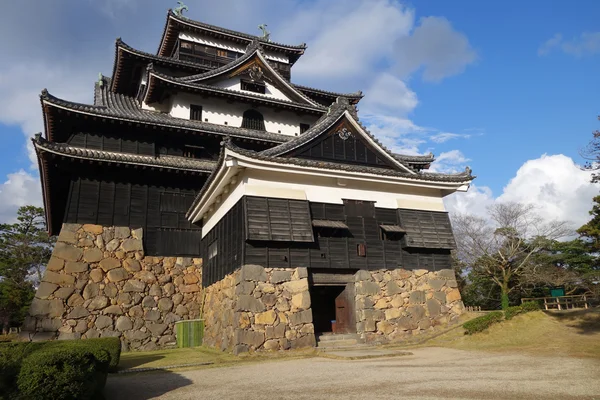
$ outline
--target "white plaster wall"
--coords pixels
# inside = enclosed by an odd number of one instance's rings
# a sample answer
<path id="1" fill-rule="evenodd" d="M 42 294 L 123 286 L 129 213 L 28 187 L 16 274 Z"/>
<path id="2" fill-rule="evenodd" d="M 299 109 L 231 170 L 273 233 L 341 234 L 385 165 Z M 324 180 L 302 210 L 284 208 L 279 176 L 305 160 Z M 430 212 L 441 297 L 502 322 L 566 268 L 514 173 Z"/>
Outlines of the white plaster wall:
<path id="1" fill-rule="evenodd" d="M 179 37 L 180 39 L 203 44 L 240 53 L 239 57 L 245 53 L 246 46 L 230 41 L 194 34 L 186 32 L 180 32 Z M 278 53 L 271 51 L 266 51 L 265 54 L 266 58 L 272 60 L 284 63 L 289 63 L 289 59 L 288 56 L 282 53 Z"/>
<path id="2" fill-rule="evenodd" d="M 334 178 L 311 176 L 252 170 L 247 170 L 238 176 L 235 189 L 226 194 L 221 194 L 221 203 L 215 205 L 212 213 L 208 215 L 204 221 L 202 233 L 203 238 L 218 222 L 244 195 L 266 197 L 305 200 L 333 204 L 343 204 L 343 199 L 374 201 L 375 207 L 392 209 L 405 208 L 418 210 L 445 211 L 441 190 L 384 183 L 355 181 L 344 179 L 345 186 L 338 185 L 338 179 Z"/>
<path id="3" fill-rule="evenodd" d="M 190 104 L 195 104 L 203 107 L 203 121 L 216 124 L 232 126 L 237 127 L 241 126 L 244 112 L 251 108 L 249 105 L 240 103 L 229 103 L 225 100 L 211 98 L 209 99 L 182 93 L 172 97 L 172 106 L 170 110 L 171 116 L 185 119 L 189 119 L 190 113 Z M 300 123 L 313 124 L 318 117 L 306 115 L 300 116 L 293 112 L 284 111 L 276 112 L 275 110 L 262 106 L 254 108 L 258 111 L 262 113 L 265 121 L 265 127 L 268 132 L 277 133 L 293 136 L 300 134 Z"/>
<path id="4" fill-rule="evenodd" d="M 255 95 L 282 100 L 290 101 L 292 100 L 288 97 L 276 87 L 269 82 L 265 82 L 266 89 L 264 95 L 260 93 L 251 92 L 243 91 L 241 88 L 241 83 L 242 77 L 238 76 L 211 83 L 211 85 L 222 88 L 238 91 L 244 93 L 251 93 Z"/>

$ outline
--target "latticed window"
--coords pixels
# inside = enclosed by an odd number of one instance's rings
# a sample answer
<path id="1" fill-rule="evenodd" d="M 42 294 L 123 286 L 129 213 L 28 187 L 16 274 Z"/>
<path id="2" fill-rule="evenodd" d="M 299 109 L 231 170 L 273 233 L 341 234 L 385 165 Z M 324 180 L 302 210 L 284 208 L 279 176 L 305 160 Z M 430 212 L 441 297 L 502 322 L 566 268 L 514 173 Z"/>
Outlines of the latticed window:
<path id="1" fill-rule="evenodd" d="M 243 115 L 243 119 L 241 127 L 244 128 L 258 130 L 265 131 L 264 117 L 261 113 L 255 110 L 246 110 Z"/>
<path id="2" fill-rule="evenodd" d="M 202 121 L 202 106 L 196 105 L 191 105 L 190 108 L 190 120 L 193 120 Z"/>

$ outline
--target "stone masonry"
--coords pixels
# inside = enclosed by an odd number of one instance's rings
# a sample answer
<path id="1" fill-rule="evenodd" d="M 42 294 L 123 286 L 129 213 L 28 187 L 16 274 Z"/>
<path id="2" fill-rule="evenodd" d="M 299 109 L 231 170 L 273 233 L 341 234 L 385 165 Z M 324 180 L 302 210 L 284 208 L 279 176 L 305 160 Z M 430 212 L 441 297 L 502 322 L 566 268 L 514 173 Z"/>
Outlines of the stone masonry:
<path id="1" fill-rule="evenodd" d="M 455 322 L 464 309 L 453 270 L 442 270 L 435 272 L 430 272 L 426 270 L 411 270 L 398 269 L 396 270 L 358 271 L 355 276 L 356 298 L 357 332 L 363 336 L 368 342 L 377 342 L 398 341 L 411 336 L 434 330 L 436 326 L 446 325 Z"/>
<path id="2" fill-rule="evenodd" d="M 243 352 L 261 350 L 280 350 L 316 346 L 307 273 L 307 268 L 285 269 L 275 269 L 254 265 L 245 265 L 239 270 L 229 275 L 220 281 L 206 288 L 206 298 L 204 308 L 205 329 L 204 344 L 224 350 L 232 351 L 236 354 Z"/>
<path id="3" fill-rule="evenodd" d="M 125 349 L 149 350 L 161 347 L 175 342 L 174 322 L 184 319 L 199 318 L 202 301 L 201 279 L 202 259 L 167 257 L 144 257 L 142 242 L 142 229 L 132 230 L 127 227 L 105 227 L 97 225 L 64 224 L 42 281 L 37 291 L 22 329 L 27 337 L 35 339 L 72 339 L 116 336 L 120 337 Z"/>

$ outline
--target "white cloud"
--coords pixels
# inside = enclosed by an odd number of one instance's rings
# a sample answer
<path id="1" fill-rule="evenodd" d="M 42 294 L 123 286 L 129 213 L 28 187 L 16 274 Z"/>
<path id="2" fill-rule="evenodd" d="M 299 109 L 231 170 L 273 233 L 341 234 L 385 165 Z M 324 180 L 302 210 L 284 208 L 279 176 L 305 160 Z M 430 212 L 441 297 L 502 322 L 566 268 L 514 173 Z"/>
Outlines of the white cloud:
<path id="1" fill-rule="evenodd" d="M 341 2 L 346 5 L 342 8 L 338 2 L 318 1 L 291 21 L 288 29 L 293 30 L 301 29 L 305 32 L 312 32 L 314 36 L 310 39 L 310 47 L 294 68 L 294 75 L 303 78 L 323 79 L 323 78 L 343 80 L 372 73 L 374 66 L 391 55 L 393 39 L 408 34 L 413 24 L 414 17 L 412 10 L 404 8 L 394 1 L 386 0 L 365 0 L 358 2 Z"/>
<path id="2" fill-rule="evenodd" d="M 539 214 L 549 220 L 555 219 L 569 221 L 576 227 L 583 225 L 589 218 L 588 212 L 592 206 L 592 198 L 598 194 L 599 185 L 590 183 L 591 172 L 581 170 L 572 159 L 564 155 L 543 155 L 539 158 L 525 162 L 506 186 L 500 196 L 494 198 L 489 188 L 473 186 L 467 193 L 456 193 L 446 198 L 445 203 L 449 211 L 475 214 L 484 217 L 486 208 L 495 202 L 509 201 L 526 203 L 535 205 Z"/>
<path id="3" fill-rule="evenodd" d="M 567 54 L 578 57 L 600 53 L 600 32 L 583 32 L 580 36 L 567 41 L 563 38 L 562 34 L 558 33 L 541 45 L 538 50 L 538 55 L 542 56 L 548 54 L 554 50 L 559 50 Z"/>
<path id="4" fill-rule="evenodd" d="M 383 114 L 402 115 L 406 115 L 413 111 L 418 104 L 417 94 L 409 88 L 406 83 L 392 75 L 384 72 L 379 75 L 374 81 L 369 89 L 365 93 L 365 97 L 361 104 L 361 108 L 365 109 L 369 113 L 374 113 L 375 109 L 379 113 Z"/>
<path id="5" fill-rule="evenodd" d="M 466 158 L 462 152 L 458 150 L 450 150 L 452 151 L 443 152 L 437 156 L 435 160 L 432 164 L 429 170 L 431 172 L 456 173 L 464 170 L 467 165 L 466 164 L 470 159 Z"/>
<path id="6" fill-rule="evenodd" d="M 469 134 L 460 134 L 448 132 L 440 132 L 431 136 L 430 135 L 430 140 L 436 143 L 443 143 L 453 139 L 463 138 L 464 139 L 470 138 L 472 136 Z"/>
<path id="7" fill-rule="evenodd" d="M 396 69 L 400 77 L 408 77 L 415 72 L 422 69 L 423 80 L 437 82 L 447 77 L 463 72 L 466 66 L 474 62 L 477 56 L 465 35 L 455 30 L 447 19 L 442 17 L 425 17 L 420 20 L 420 25 L 414 29 L 411 35 L 397 39 L 395 46 Z"/>
<path id="8" fill-rule="evenodd" d="M 42 206 L 41 186 L 38 178 L 22 170 L 14 173 L 8 174 L 7 179 L 4 183 L 0 184 L 0 223 L 11 223 L 16 221 L 16 213 L 19 207 L 26 205 Z"/>

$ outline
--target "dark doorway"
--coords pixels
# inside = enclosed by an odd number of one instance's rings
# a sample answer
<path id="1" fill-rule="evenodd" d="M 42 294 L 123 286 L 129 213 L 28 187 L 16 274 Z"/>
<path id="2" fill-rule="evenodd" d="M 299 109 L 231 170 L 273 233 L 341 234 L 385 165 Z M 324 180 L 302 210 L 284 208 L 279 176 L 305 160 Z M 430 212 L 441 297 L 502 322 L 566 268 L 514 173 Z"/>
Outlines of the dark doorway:
<path id="1" fill-rule="evenodd" d="M 355 324 L 353 315 L 354 311 L 354 306 L 353 283 L 346 285 L 325 285 L 311 286 L 310 292 L 311 296 L 311 306 L 313 314 L 313 322 L 316 333 L 355 333 Z"/>

